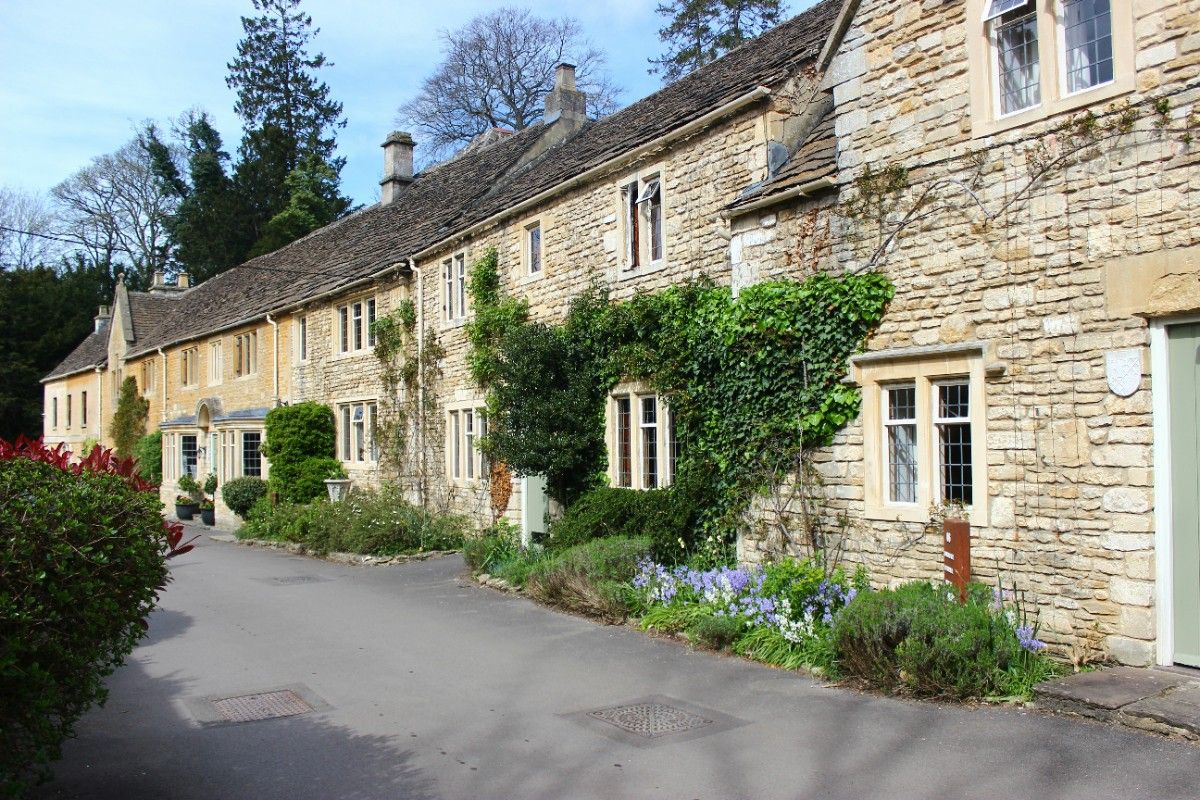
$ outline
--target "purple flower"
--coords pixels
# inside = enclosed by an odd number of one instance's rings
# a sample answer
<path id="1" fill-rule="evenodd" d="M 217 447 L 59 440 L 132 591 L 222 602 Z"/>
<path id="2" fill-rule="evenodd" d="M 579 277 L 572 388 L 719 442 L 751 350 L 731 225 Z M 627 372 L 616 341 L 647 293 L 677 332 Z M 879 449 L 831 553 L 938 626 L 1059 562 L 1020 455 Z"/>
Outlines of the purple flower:
<path id="1" fill-rule="evenodd" d="M 1035 638 L 1035 632 L 1032 625 L 1025 624 L 1015 627 L 1015 633 L 1022 648 L 1030 652 L 1037 652 L 1046 648 L 1046 644 Z"/>

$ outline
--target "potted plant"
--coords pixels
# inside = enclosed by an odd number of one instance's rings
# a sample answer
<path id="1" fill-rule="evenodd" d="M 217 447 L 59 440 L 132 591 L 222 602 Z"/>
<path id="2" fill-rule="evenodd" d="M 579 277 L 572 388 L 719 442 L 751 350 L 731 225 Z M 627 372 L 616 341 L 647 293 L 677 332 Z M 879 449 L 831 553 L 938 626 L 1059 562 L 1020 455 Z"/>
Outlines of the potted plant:
<path id="1" fill-rule="evenodd" d="M 202 493 L 201 495 L 199 509 L 203 524 L 211 526 L 215 525 L 215 495 L 218 485 L 217 475 L 214 473 L 210 473 L 205 480 L 201 488 Z"/>
<path id="2" fill-rule="evenodd" d="M 339 464 L 335 467 L 331 467 L 328 473 L 329 477 L 324 480 L 328 495 L 331 502 L 340 502 L 345 499 L 349 492 L 351 481 L 347 476 L 346 471 Z"/>
<path id="3" fill-rule="evenodd" d="M 199 510 L 202 523 L 209 526 L 215 526 L 215 504 L 213 499 L 206 498 L 200 503 Z"/>
<path id="4" fill-rule="evenodd" d="M 200 493 L 201 487 L 191 475 L 185 474 L 178 479 L 178 487 L 187 494 L 176 495 L 176 517 L 181 520 L 191 520 L 199 509 L 199 502 L 196 496 Z"/>

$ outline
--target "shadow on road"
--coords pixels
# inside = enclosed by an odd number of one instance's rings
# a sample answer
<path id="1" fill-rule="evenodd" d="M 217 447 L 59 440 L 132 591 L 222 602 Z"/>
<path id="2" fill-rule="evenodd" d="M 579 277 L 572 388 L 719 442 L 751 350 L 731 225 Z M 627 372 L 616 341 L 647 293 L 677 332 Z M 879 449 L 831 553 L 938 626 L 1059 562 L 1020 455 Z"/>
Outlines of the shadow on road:
<path id="1" fill-rule="evenodd" d="M 431 783 L 409 764 L 412 754 L 399 747 L 394 737 L 356 734 L 330 722 L 320 713 L 248 723 L 200 727 L 186 711 L 182 702 L 193 695 L 190 681 L 175 674 L 153 677 L 137 653 L 109 679 L 110 693 L 107 705 L 86 715 L 77 728 L 77 738 L 65 744 L 64 757 L 55 767 L 55 780 L 34 791 L 33 797 L 99 800 L 258 798 L 343 798 L 353 800 L 372 798 L 433 798 Z M 192 623 L 189 615 L 160 608 L 152 617 L 149 641 L 159 642 L 185 632 Z"/>

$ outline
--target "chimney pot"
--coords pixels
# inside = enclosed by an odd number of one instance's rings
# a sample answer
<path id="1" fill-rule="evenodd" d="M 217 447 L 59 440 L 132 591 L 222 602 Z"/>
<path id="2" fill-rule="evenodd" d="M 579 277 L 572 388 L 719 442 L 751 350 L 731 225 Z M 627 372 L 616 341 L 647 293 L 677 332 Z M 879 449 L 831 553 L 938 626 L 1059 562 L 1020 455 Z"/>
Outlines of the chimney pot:
<path id="1" fill-rule="evenodd" d="M 156 269 L 153 273 L 152 287 L 160 287 L 164 285 L 165 281 L 165 272 L 161 269 Z"/>
<path id="2" fill-rule="evenodd" d="M 185 271 L 182 271 L 178 274 L 176 284 L 177 288 L 182 289 L 190 288 L 190 278 L 189 273 Z"/>
<path id="3" fill-rule="evenodd" d="M 414 155 L 415 143 L 410 133 L 402 131 L 394 131 L 387 138 L 382 146 L 384 150 L 384 176 L 380 183 L 382 188 L 381 195 L 381 204 L 388 204 L 394 201 L 405 187 L 414 180 Z"/>
<path id="4" fill-rule="evenodd" d="M 576 81 L 575 77 L 576 65 L 564 62 L 558 65 L 556 69 L 555 87 L 570 90 L 576 90 Z"/>
<path id="5" fill-rule="evenodd" d="M 106 329 L 111 318 L 110 309 L 108 305 L 99 305 L 97 314 L 94 318 L 94 330 L 98 332 Z"/>
<path id="6" fill-rule="evenodd" d="M 546 96 L 543 121 L 547 124 L 563 123 L 569 133 L 578 129 L 587 121 L 586 106 L 586 95 L 576 88 L 575 66 L 565 62 L 557 65 L 554 88 Z"/>

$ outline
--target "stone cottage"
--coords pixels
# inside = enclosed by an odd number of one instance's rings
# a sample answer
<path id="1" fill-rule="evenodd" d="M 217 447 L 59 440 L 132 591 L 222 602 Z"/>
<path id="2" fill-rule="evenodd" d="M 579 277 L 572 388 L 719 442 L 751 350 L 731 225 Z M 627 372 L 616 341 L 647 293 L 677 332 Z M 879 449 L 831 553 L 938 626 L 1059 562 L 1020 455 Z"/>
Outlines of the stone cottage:
<path id="1" fill-rule="evenodd" d="M 704 275 L 738 289 L 772 277 L 879 270 L 897 287 L 883 324 L 847 369 L 863 395 L 861 415 L 816 457 L 826 517 L 845 519 L 844 554 L 884 582 L 943 574 L 941 515 L 968 517 L 974 574 L 1018 586 L 1039 609 L 1045 636 L 1081 658 L 1108 655 L 1122 661 L 1200 664 L 1200 527 L 1195 358 L 1199 320 L 1196 112 L 1200 0 L 1132 4 L 1127 0 L 860 0 L 826 0 L 769 33 L 606 119 L 587 120 L 571 66 L 560 67 L 542 122 L 518 133 L 494 132 L 456 159 L 414 175 L 412 138 L 396 133 L 386 140 L 382 202 L 195 287 L 149 296 L 117 289 L 112 318 L 46 379 L 46 439 L 80 438 L 62 414 L 88 390 L 90 435 L 103 439 L 119 375 L 134 375 L 152 403 L 152 421 L 164 431 L 164 499 L 182 471 L 231 477 L 266 471 L 258 450 L 265 411 L 281 403 L 318 399 L 336 412 L 339 457 L 357 483 L 375 482 L 383 469 L 373 432 L 387 404 L 371 323 L 412 302 L 417 346 L 439 349 L 439 376 L 418 386 L 436 410 L 414 433 L 420 476 L 406 478 L 418 500 L 488 519 L 489 478 L 476 444 L 488 421 L 466 366 L 467 269 L 485 250 L 497 250 L 503 290 L 528 299 L 535 319 L 561 320 L 570 299 L 598 279 L 620 300 Z M 609 397 L 610 482 L 640 488 L 663 485 L 672 473 L 670 439 L 670 408 L 645 387 L 629 383 Z M 531 534 L 545 524 L 545 496 L 535 478 L 514 484 L 506 514 Z M 748 534 L 738 546 L 744 561 L 765 557 L 767 541 Z"/>

